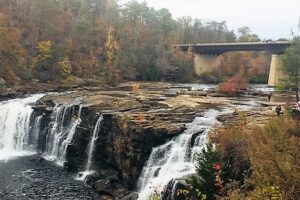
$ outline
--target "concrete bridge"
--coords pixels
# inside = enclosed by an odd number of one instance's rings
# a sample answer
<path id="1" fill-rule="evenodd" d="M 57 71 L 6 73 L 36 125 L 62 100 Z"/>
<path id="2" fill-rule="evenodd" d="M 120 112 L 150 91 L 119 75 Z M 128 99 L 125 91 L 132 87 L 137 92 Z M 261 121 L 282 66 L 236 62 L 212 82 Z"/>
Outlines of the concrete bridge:
<path id="1" fill-rule="evenodd" d="M 202 73 L 211 71 L 212 69 L 216 68 L 221 64 L 219 56 L 220 55 L 226 52 L 235 51 L 267 51 L 271 53 L 272 57 L 270 70 L 268 84 L 270 86 L 274 86 L 278 85 L 280 79 L 283 75 L 279 69 L 280 63 L 280 56 L 285 50 L 291 46 L 291 42 L 240 42 L 238 43 L 218 43 L 196 44 L 181 44 L 173 45 L 174 48 L 179 48 L 183 51 L 189 51 L 195 54 L 194 62 L 195 67 L 195 71 L 197 75 L 201 75 Z"/>

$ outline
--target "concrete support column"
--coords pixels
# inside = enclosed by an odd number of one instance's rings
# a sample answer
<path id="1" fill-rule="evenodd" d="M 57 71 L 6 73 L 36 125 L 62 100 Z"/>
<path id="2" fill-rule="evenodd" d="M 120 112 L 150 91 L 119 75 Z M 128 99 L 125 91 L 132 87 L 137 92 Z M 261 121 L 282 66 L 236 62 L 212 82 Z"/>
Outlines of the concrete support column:
<path id="1" fill-rule="evenodd" d="M 280 55 L 272 54 L 272 58 L 271 63 L 269 76 L 268 85 L 272 87 L 278 86 L 279 84 L 280 79 L 283 78 L 283 74 L 280 70 L 281 62 Z"/>
<path id="2" fill-rule="evenodd" d="M 221 63 L 220 57 L 219 56 L 209 55 L 203 55 L 195 54 L 194 59 L 194 67 L 196 75 L 200 76 L 202 74 L 206 72 L 209 72 L 219 67 Z"/>

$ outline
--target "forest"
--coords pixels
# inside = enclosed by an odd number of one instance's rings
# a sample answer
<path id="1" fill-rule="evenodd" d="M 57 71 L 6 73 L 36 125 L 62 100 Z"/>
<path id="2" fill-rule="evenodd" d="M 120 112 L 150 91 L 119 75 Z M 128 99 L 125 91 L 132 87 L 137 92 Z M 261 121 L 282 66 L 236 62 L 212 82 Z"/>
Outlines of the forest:
<path id="1" fill-rule="evenodd" d="M 66 84 L 71 84 L 81 79 L 97 79 L 106 84 L 117 84 L 124 80 L 143 81 L 165 81 L 186 82 L 199 81 L 200 79 L 194 75 L 193 64 L 193 55 L 185 54 L 176 50 L 172 49 L 172 44 L 185 43 L 198 43 L 248 41 L 260 41 L 260 38 L 247 27 L 241 27 L 237 34 L 227 28 L 226 22 L 206 21 L 189 17 L 173 18 L 171 13 L 166 9 L 155 10 L 144 3 L 139 3 L 135 1 L 131 1 L 124 5 L 119 5 L 117 0 L 9 0 L 0 0 L 0 81 L 2 85 L 17 85 L 30 82 L 54 82 Z M 222 68 L 209 74 L 204 74 L 201 80 L 209 82 L 218 82 L 238 74 L 253 82 L 266 82 L 269 68 L 270 56 L 266 53 L 238 52 L 222 54 Z"/>

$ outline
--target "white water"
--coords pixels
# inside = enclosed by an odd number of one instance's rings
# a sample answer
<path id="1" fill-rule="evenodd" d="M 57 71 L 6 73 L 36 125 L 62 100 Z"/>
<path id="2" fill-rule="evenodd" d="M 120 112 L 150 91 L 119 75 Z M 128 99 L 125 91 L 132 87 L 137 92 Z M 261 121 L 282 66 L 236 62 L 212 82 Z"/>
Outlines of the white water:
<path id="1" fill-rule="evenodd" d="M 32 145 L 32 147 L 31 148 L 35 150 L 38 149 L 39 137 L 40 131 L 41 121 L 43 117 L 43 115 L 36 117 L 33 127 L 32 133 L 33 141 L 35 141 Z"/>
<path id="2" fill-rule="evenodd" d="M 274 92 L 274 88 L 272 87 L 270 87 L 266 84 L 251 84 L 250 86 L 250 90 L 252 90 L 256 92 Z"/>
<path id="3" fill-rule="evenodd" d="M 52 123 L 52 127 L 49 132 L 47 136 L 46 146 L 46 150 L 43 156 L 48 160 L 56 161 L 57 164 L 62 165 L 66 160 L 66 154 L 67 146 L 71 143 L 77 127 L 81 122 L 81 112 L 82 108 L 80 105 L 79 109 L 78 116 L 75 116 L 74 105 L 66 106 L 57 105 L 54 109 L 52 116 L 54 120 Z"/>
<path id="4" fill-rule="evenodd" d="M 80 104 L 77 120 L 76 118 L 71 127 L 71 129 L 67 137 L 63 142 L 60 148 L 60 151 L 63 152 L 62 155 L 63 161 L 65 161 L 66 157 L 67 146 L 72 142 L 74 135 L 76 131 L 76 127 L 80 124 L 82 120 L 81 119 L 82 106 Z"/>
<path id="5" fill-rule="evenodd" d="M 30 124 L 30 117 L 33 111 L 31 108 L 30 103 L 34 103 L 44 95 L 38 94 L 39 95 L 34 95 L 30 97 L 22 99 L 16 99 L 3 102 L 0 102 L 0 160 L 5 160 L 9 159 L 13 157 L 31 154 L 35 153 L 33 149 L 28 145 L 29 138 Z"/>
<path id="6" fill-rule="evenodd" d="M 92 160 L 93 154 L 95 150 L 95 141 L 96 141 L 98 137 L 97 138 L 97 133 L 98 133 L 101 127 L 101 124 L 103 119 L 103 115 L 101 113 L 101 115 L 97 121 L 93 132 L 93 136 L 91 141 L 89 145 L 89 151 L 87 164 L 86 169 L 88 171 L 90 171 L 92 163 Z"/>
<path id="7" fill-rule="evenodd" d="M 203 117 L 196 117 L 194 121 L 190 124 L 188 126 L 186 131 L 165 144 L 160 146 L 153 149 L 149 159 L 146 163 L 143 169 L 138 183 L 139 197 L 140 200 L 144 200 L 148 199 L 153 193 L 155 189 L 158 193 L 159 192 L 163 191 L 164 187 L 169 183 L 169 181 L 175 178 L 179 178 L 187 175 L 195 173 L 195 157 L 204 147 L 206 143 L 207 138 L 207 134 L 214 124 L 218 123 L 216 118 L 220 113 L 215 110 L 210 110 L 204 113 Z M 200 135 L 196 137 L 194 146 L 191 145 L 192 139 L 193 134 L 200 132 L 200 131 L 204 131 Z"/>
<path id="8" fill-rule="evenodd" d="M 201 90 L 206 91 L 210 90 L 215 89 L 219 86 L 215 84 L 187 84 L 185 85 L 190 86 L 193 91 Z"/>
<path id="9" fill-rule="evenodd" d="M 84 181 L 86 177 L 87 176 L 94 173 L 95 172 L 91 170 L 93 156 L 95 149 L 95 143 L 98 138 L 98 134 L 100 130 L 103 119 L 103 115 L 101 114 L 97 121 L 93 131 L 93 135 L 89 145 L 88 158 L 85 171 L 83 172 L 79 172 L 77 177 L 76 180 Z"/>

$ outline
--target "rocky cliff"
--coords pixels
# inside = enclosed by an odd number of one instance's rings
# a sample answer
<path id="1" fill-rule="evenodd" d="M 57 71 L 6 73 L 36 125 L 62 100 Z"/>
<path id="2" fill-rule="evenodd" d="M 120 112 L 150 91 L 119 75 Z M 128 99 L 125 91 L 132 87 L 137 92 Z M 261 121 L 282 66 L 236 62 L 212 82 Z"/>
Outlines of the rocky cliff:
<path id="1" fill-rule="evenodd" d="M 185 130 L 185 124 L 191 122 L 199 113 L 208 108 L 226 106 L 237 101 L 234 99 L 228 99 L 218 95 L 213 96 L 214 92 L 206 91 L 196 91 L 192 92 L 187 88 L 171 88 L 169 84 L 163 85 L 151 85 L 143 86 L 140 90 L 132 92 L 130 86 L 125 85 L 122 87 L 108 91 L 101 88 L 86 88 L 72 92 L 56 94 L 48 94 L 38 101 L 33 107 L 35 111 L 31 118 L 42 116 L 40 128 L 39 145 L 39 151 L 42 153 L 46 151 L 49 134 L 58 121 L 63 124 L 62 129 L 71 127 L 70 123 L 80 116 L 81 122 L 77 124 L 71 142 L 67 145 L 64 165 L 66 169 L 75 172 L 84 171 L 87 163 L 89 145 L 92 138 L 95 125 L 100 115 L 102 115 L 103 119 L 95 144 L 95 150 L 92 157 L 93 163 L 91 168 L 96 172 L 87 177 L 86 181 L 88 185 L 92 186 L 99 196 L 99 199 L 137 199 L 137 194 L 133 192 L 136 188 L 137 180 L 145 163 L 149 157 L 153 147 L 159 146 Z M 64 107 L 63 117 L 53 120 L 55 109 Z"/>

